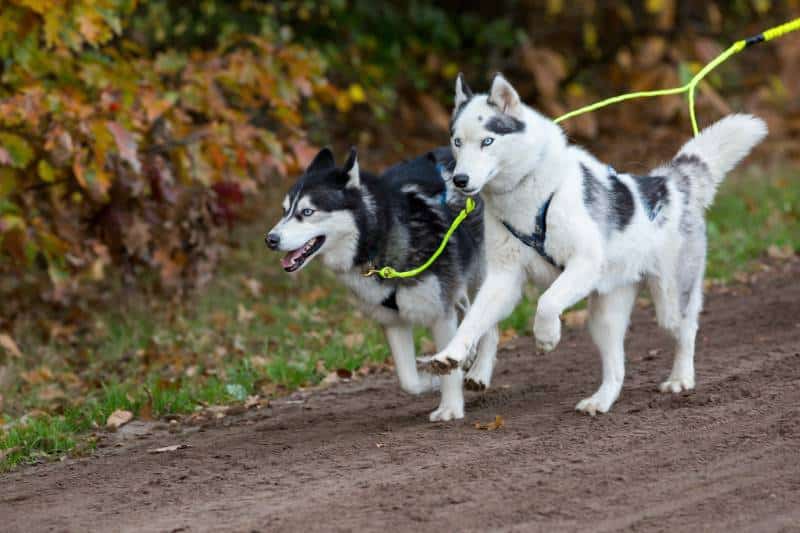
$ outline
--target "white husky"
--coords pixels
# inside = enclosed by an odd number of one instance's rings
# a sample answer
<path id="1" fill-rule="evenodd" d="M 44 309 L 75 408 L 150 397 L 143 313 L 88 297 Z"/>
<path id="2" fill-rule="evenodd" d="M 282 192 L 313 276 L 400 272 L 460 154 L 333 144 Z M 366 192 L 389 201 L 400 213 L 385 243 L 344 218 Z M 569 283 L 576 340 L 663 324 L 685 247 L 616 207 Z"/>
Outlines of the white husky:
<path id="1" fill-rule="evenodd" d="M 539 299 L 533 330 L 539 349 L 554 350 L 561 337 L 560 313 L 587 296 L 589 300 L 589 329 L 602 358 L 602 384 L 596 392 L 576 405 L 577 410 L 591 414 L 606 413 L 620 394 L 624 375 L 624 336 L 641 280 L 646 282 L 653 298 L 659 324 L 676 338 L 676 350 L 671 375 L 659 386 L 662 392 L 678 392 L 695 387 L 694 355 L 706 254 L 705 209 L 711 205 L 717 187 L 726 175 L 768 133 L 764 121 L 749 115 L 727 116 L 684 145 L 674 160 L 644 177 L 617 172 L 579 147 L 569 145 L 561 128 L 523 103 L 510 83 L 500 75 L 495 76 L 489 94 L 474 95 L 458 75 L 450 140 L 457 161 L 452 182 L 467 195 L 480 194 L 485 202 L 485 236 L 487 275 L 471 308 L 448 346 L 430 359 L 434 369 L 445 373 L 463 364 L 480 337 L 513 310 L 527 277 L 545 290 Z"/>

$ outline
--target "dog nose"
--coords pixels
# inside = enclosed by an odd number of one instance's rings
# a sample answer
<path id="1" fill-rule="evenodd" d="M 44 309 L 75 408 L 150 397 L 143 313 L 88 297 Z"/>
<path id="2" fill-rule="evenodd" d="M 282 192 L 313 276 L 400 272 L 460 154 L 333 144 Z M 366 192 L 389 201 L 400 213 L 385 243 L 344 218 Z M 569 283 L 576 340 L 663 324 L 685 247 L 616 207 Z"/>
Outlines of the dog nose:
<path id="1" fill-rule="evenodd" d="M 465 174 L 456 174 L 453 178 L 453 182 L 456 187 L 461 188 L 466 187 L 469 181 L 469 176 Z"/>
<path id="2" fill-rule="evenodd" d="M 270 233 L 266 236 L 265 241 L 266 245 L 271 249 L 275 250 L 278 246 L 280 242 L 280 236 Z"/>

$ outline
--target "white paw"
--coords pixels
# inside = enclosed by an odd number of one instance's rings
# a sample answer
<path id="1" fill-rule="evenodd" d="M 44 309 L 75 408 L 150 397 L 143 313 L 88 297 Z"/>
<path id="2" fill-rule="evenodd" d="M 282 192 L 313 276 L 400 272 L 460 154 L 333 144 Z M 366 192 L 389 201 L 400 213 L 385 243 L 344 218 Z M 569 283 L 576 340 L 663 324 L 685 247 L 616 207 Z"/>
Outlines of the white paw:
<path id="1" fill-rule="evenodd" d="M 683 391 L 688 391 L 694 389 L 695 385 L 695 381 L 693 376 L 677 377 L 671 377 L 660 384 L 659 389 L 661 393 L 679 393 Z"/>
<path id="2" fill-rule="evenodd" d="M 560 341 L 561 333 L 561 324 L 558 316 L 552 319 L 543 319 L 537 314 L 534 323 L 533 333 L 534 333 L 537 348 L 545 352 L 551 351 L 557 346 Z"/>
<path id="3" fill-rule="evenodd" d="M 464 409 L 463 404 L 442 404 L 434 411 L 429 416 L 430 422 L 455 420 L 464 418 Z"/>
<path id="4" fill-rule="evenodd" d="M 595 394 L 588 398 L 582 400 L 574 407 L 577 411 L 594 416 L 598 413 L 607 413 L 613 404 L 618 395 L 610 391 L 606 391 L 601 388 Z"/>
<path id="5" fill-rule="evenodd" d="M 485 391 L 489 386 L 492 375 L 492 367 L 489 365 L 474 365 L 466 375 L 464 381 L 464 386 L 467 390 L 476 391 Z"/>
<path id="6" fill-rule="evenodd" d="M 457 368 L 460 368 L 466 359 L 468 354 L 466 350 L 458 349 L 454 349 L 449 347 L 428 359 L 423 359 L 423 361 L 427 360 L 433 372 L 440 375 L 449 373 Z"/>

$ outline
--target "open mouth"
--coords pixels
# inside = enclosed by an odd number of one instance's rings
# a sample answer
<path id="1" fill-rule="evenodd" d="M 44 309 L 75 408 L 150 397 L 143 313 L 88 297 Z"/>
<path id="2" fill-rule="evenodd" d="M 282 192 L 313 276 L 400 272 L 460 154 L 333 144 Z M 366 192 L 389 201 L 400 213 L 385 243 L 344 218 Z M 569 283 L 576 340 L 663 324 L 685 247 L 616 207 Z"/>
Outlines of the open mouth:
<path id="1" fill-rule="evenodd" d="M 286 272 L 293 272 L 302 267 L 306 260 L 316 253 L 321 247 L 325 240 L 325 236 L 319 236 L 309 240 L 301 247 L 288 253 L 281 261 L 281 265 Z"/>

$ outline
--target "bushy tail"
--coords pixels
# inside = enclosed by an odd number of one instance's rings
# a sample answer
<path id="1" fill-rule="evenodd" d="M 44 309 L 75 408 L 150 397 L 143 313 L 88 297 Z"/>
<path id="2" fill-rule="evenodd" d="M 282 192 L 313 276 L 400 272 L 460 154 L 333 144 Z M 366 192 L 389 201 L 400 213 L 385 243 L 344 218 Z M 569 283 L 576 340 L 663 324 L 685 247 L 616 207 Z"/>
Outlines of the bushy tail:
<path id="1" fill-rule="evenodd" d="M 707 209 L 712 203 L 718 186 L 729 172 L 766 136 L 768 130 L 764 121 L 754 116 L 746 114 L 734 114 L 726 117 L 701 131 L 699 135 L 684 145 L 672 163 L 681 170 L 683 175 L 689 176 L 691 189 L 697 202 Z"/>

